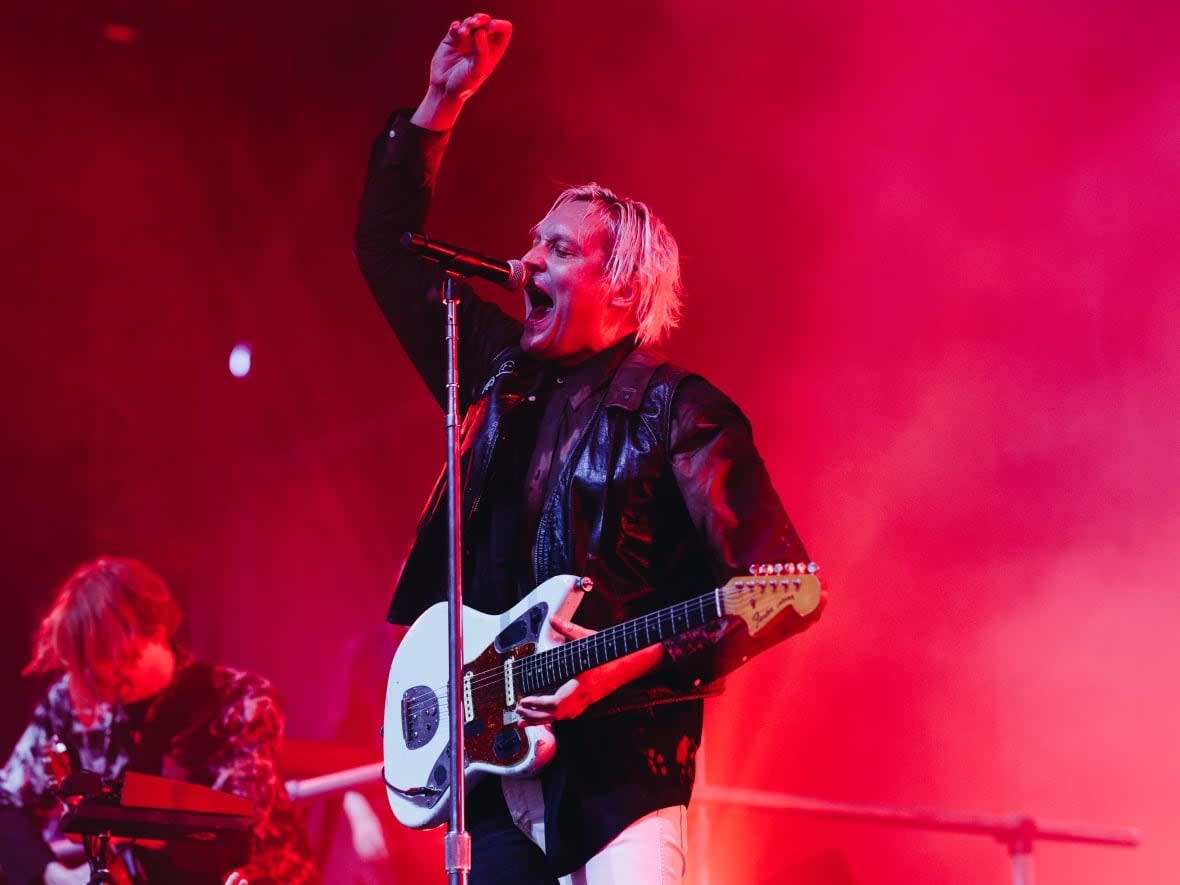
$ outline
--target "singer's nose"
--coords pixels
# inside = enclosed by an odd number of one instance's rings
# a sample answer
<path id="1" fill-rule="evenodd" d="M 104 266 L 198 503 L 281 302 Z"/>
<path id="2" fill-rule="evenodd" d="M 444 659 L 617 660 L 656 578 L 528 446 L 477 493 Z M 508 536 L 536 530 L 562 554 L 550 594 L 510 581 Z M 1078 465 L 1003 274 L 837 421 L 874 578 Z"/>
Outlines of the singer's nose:
<path id="1" fill-rule="evenodd" d="M 535 245 L 528 250 L 521 259 L 531 273 L 544 268 L 544 264 L 543 249 L 541 245 Z"/>

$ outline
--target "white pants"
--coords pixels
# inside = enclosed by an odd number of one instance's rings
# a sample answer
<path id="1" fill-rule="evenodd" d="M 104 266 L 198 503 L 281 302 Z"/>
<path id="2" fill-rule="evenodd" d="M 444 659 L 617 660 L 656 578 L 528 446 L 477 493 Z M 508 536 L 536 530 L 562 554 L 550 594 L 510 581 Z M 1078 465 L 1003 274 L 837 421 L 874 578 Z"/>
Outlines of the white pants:
<path id="1" fill-rule="evenodd" d="M 687 810 L 685 806 L 673 806 L 657 810 L 635 821 L 580 869 L 560 878 L 561 885 L 681 885 L 686 871 L 686 834 Z"/>
<path id="2" fill-rule="evenodd" d="M 560 878 L 561 885 L 681 885 L 686 874 L 687 858 L 687 808 L 683 806 L 669 806 L 655 811 L 633 822 L 580 869 Z M 501 782 L 507 806 L 518 828 L 544 850 L 544 803 L 538 780 L 502 778 Z"/>

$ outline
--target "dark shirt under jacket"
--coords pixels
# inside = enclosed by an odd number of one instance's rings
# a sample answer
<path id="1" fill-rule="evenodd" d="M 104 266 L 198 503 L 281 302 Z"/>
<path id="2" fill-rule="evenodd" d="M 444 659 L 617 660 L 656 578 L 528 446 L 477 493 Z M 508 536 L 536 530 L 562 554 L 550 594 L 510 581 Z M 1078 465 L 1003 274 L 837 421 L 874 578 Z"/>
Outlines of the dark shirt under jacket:
<path id="1" fill-rule="evenodd" d="M 571 369 L 537 362 L 518 348 L 522 325 L 460 284 L 461 449 L 465 603 L 488 612 L 503 612 L 541 581 L 561 573 L 588 575 L 597 580 L 574 619 L 595 630 L 698 596 L 758 562 L 807 562 L 807 556 L 773 488 L 744 416 L 720 390 L 627 340 Z M 655 809 L 689 801 L 705 696 L 720 677 L 754 654 L 807 625 L 791 618 L 751 639 L 739 618 L 727 617 L 664 643 L 666 664 L 570 721 L 556 722 L 557 756 L 542 772 L 547 854 L 556 874 L 576 870 L 632 822 Z M 429 133 L 409 123 L 409 113 L 396 113 L 373 147 L 355 241 L 358 261 L 374 297 L 432 395 L 443 404 L 444 355 L 438 271 L 397 247 L 403 231 L 423 230 L 447 134 Z M 429 500 L 389 610 L 390 622 L 407 624 L 446 595 L 444 489 L 441 478 Z"/>

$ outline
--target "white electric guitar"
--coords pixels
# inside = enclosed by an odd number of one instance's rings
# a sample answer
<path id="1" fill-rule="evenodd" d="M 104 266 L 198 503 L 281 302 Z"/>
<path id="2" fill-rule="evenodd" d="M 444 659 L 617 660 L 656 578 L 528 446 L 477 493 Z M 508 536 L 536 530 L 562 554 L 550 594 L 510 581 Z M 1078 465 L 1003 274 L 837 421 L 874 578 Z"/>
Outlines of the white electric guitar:
<path id="1" fill-rule="evenodd" d="M 569 642 L 549 626 L 553 616 L 569 620 L 592 582 L 569 575 L 555 576 L 540 585 L 507 612 L 497 616 L 463 608 L 464 659 L 462 682 L 466 789 L 486 775 L 523 776 L 536 772 L 551 759 L 556 745 L 549 725 L 525 725 L 513 708 L 521 697 L 548 693 L 580 673 L 730 614 L 743 618 L 752 637 L 788 607 L 804 618 L 816 610 L 823 595 L 815 564 L 756 566 L 749 576 L 736 577 L 717 590 Z M 398 821 L 419 830 L 443 823 L 448 816 L 451 785 L 448 702 L 448 603 L 440 602 L 427 609 L 407 632 L 391 663 L 384 713 L 384 776 L 390 805 Z"/>

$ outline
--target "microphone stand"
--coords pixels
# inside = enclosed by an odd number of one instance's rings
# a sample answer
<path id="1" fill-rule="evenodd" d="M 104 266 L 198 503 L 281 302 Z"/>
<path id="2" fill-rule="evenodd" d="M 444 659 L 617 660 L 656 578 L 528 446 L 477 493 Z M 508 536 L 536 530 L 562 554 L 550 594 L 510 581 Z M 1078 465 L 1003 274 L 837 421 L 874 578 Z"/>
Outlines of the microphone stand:
<path id="1" fill-rule="evenodd" d="M 462 621 L 462 573 L 460 452 L 458 327 L 457 316 L 459 301 L 453 282 L 461 275 L 444 265 L 443 299 L 446 309 L 445 334 L 447 349 L 446 382 L 446 473 L 448 520 L 448 614 L 450 663 L 448 693 L 450 735 L 449 754 L 451 797 L 449 829 L 443 842 L 449 885 L 466 885 L 471 865 L 471 839 L 465 828 L 465 762 L 462 679 L 463 658 Z"/>
<path id="2" fill-rule="evenodd" d="M 440 265 L 444 276 L 442 296 L 446 311 L 445 334 L 447 347 L 445 424 L 447 433 L 445 474 L 447 487 L 449 674 L 449 757 L 451 800 L 449 829 L 444 842 L 449 885 L 466 885 L 471 865 L 471 839 L 465 828 L 465 775 L 463 667 L 462 614 L 462 574 L 460 445 L 458 327 L 457 318 L 459 299 L 454 287 L 455 279 L 478 274 L 498 281 L 502 274 L 507 282 L 515 280 L 517 288 L 524 282 L 525 268 L 519 261 L 499 263 L 455 247 L 433 241 L 419 233 L 406 232 L 400 239 L 402 246 Z"/>

